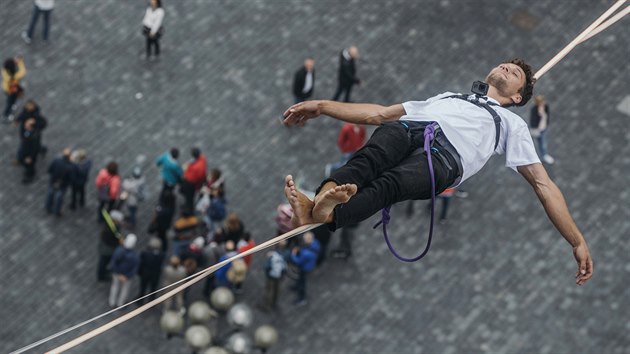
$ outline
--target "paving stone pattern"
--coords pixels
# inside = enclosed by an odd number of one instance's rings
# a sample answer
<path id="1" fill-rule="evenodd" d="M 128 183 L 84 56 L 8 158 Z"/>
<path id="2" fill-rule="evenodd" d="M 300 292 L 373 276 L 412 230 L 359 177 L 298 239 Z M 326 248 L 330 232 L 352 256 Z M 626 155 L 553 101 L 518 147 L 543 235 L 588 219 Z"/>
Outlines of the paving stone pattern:
<path id="1" fill-rule="evenodd" d="M 336 138 L 341 122 L 321 118 L 302 129 L 281 127 L 279 117 L 292 100 L 290 89 L 293 74 L 307 55 L 317 60 L 316 98 L 330 98 L 334 92 L 339 50 L 354 43 L 362 50 L 357 72 L 364 81 L 353 93 L 353 100 L 388 104 L 425 98 L 444 91 L 467 91 L 472 81 L 480 79 L 501 59 L 520 55 L 539 68 L 614 2 L 610 0 L 540 1 L 401 0 L 379 1 L 197 0 L 165 1 L 166 18 L 161 60 L 151 63 L 141 58 L 145 46 L 140 31 L 146 1 L 90 0 L 57 1 L 49 44 L 42 43 L 40 26 L 31 45 L 24 44 L 19 36 L 30 20 L 31 1 L 0 0 L 0 57 L 24 54 L 28 72 L 25 80 L 27 96 L 37 99 L 50 122 L 44 138 L 51 154 L 39 163 L 36 183 L 26 186 L 20 185 L 21 169 L 11 165 L 18 142 L 16 129 L 8 125 L 0 126 L 2 160 L 0 198 L 1 257 L 0 350 L 7 353 L 107 310 L 108 285 L 95 282 L 97 248 L 96 193 L 90 186 L 87 208 L 56 219 L 46 215 L 43 206 L 47 185 L 46 166 L 64 146 L 85 147 L 98 169 L 114 158 L 126 176 L 137 162 L 144 168 L 152 194 L 139 210 L 141 247 L 147 243 L 146 229 L 160 184 L 152 159 L 173 145 L 185 151 L 196 144 L 207 154 L 210 167 L 219 166 L 226 174 L 230 210 L 239 213 L 259 243 L 275 234 L 274 207 L 282 201 L 282 177 L 291 172 L 308 188 L 314 189 L 323 176 L 324 164 L 337 159 Z M 630 353 L 629 229 L 630 117 L 616 108 L 629 93 L 629 19 L 624 20 L 575 49 L 539 81 L 537 92 L 546 95 L 551 105 L 550 151 L 558 161 L 547 169 L 564 192 L 574 216 L 589 241 L 597 272 L 584 288 L 574 285 L 575 264 L 569 247 L 547 219 L 530 187 L 498 157 L 464 186 L 471 196 L 454 200 L 447 225 L 437 225 L 431 253 L 419 263 L 399 263 L 389 253 L 378 231 L 369 228 L 376 218 L 367 221 L 358 229 L 353 257 L 347 262 L 330 259 L 310 277 L 308 306 L 294 309 L 286 281 L 278 314 L 256 313 L 256 324 L 271 323 L 280 330 L 280 341 L 271 353 Z M 190 353 L 182 339 L 165 340 L 159 329 L 157 309 L 136 318 L 72 350 L 76 353 Z M 409 256 L 424 248 L 428 219 L 422 202 L 417 202 L 414 217 L 405 217 L 405 205 L 394 206 L 391 233 L 395 246 Z M 239 301 L 255 305 L 263 290 L 262 255 L 258 255 Z M 66 335 L 33 351 L 39 352 L 71 339 Z M 514 110 L 527 118 L 528 107 Z"/>

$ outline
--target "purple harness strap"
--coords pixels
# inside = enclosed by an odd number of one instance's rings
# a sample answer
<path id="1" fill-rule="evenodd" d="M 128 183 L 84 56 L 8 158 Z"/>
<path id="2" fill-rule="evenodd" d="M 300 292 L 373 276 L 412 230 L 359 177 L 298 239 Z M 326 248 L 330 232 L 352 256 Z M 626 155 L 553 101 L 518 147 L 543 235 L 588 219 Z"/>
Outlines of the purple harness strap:
<path id="1" fill-rule="evenodd" d="M 401 256 L 396 252 L 389 239 L 387 232 L 387 225 L 391 219 L 389 212 L 391 207 L 392 206 L 382 209 L 382 218 L 373 228 L 377 228 L 381 223 L 383 227 L 383 234 L 388 247 L 394 256 L 400 260 L 406 262 L 414 262 L 419 260 L 426 255 L 430 247 L 432 237 L 434 222 L 435 196 L 435 179 L 431 156 L 431 146 L 435 136 L 435 131 L 438 126 L 436 122 L 433 122 L 424 128 L 424 151 L 427 155 L 429 170 L 431 181 L 431 218 L 429 235 L 425 249 L 419 256 L 412 258 L 406 258 Z"/>

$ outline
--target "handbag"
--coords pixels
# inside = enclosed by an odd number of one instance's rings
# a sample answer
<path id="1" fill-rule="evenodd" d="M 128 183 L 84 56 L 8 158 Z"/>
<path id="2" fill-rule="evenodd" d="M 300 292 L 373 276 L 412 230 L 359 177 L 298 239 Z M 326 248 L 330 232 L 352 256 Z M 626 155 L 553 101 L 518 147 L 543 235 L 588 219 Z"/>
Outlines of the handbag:
<path id="1" fill-rule="evenodd" d="M 145 26 L 143 26 L 142 30 L 142 34 L 147 37 L 149 37 L 151 30 L 149 27 Z M 161 26 L 157 32 L 155 38 L 159 38 L 163 35 L 164 31 L 164 26 Z"/>
<path id="2" fill-rule="evenodd" d="M 23 96 L 24 92 L 24 90 L 17 80 L 11 80 L 9 84 L 9 95 L 16 95 L 19 97 Z"/>

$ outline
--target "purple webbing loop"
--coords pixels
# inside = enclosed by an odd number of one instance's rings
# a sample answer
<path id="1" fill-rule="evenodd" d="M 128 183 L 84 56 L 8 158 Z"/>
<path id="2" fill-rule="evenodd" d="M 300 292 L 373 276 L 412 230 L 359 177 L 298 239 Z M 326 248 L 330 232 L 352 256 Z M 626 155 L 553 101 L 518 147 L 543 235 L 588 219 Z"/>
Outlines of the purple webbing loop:
<path id="1" fill-rule="evenodd" d="M 384 238 L 388 247 L 394 256 L 400 260 L 406 262 L 414 262 L 419 260 L 425 256 L 429 250 L 432 238 L 434 222 L 435 196 L 435 179 L 431 156 L 431 146 L 435 136 L 435 130 L 437 123 L 433 122 L 424 128 L 424 151 L 427 155 L 429 170 L 431 181 L 431 217 L 429 234 L 426 246 L 423 252 L 419 256 L 411 258 L 406 258 L 401 256 L 396 252 L 389 239 L 387 232 L 387 225 L 390 221 L 391 217 L 389 213 L 391 207 L 387 207 L 381 210 L 382 218 L 378 223 L 374 225 L 374 229 L 382 224 Z"/>

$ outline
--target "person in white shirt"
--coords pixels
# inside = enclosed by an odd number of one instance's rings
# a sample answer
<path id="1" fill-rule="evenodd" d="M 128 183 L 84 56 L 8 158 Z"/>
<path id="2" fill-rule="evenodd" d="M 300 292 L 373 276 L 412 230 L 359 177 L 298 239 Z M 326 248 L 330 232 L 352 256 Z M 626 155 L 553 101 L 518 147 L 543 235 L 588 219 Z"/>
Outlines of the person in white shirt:
<path id="1" fill-rule="evenodd" d="M 451 186 L 456 186 L 479 171 L 494 154 L 506 154 L 506 166 L 519 172 L 533 188 L 552 223 L 573 248 L 573 253 L 578 265 L 576 283 L 580 286 L 593 276 L 593 264 L 586 241 L 571 216 L 562 193 L 549 177 L 537 155 L 527 125 L 520 117 L 504 108 L 515 105 L 524 106 L 532 96 L 534 81 L 531 67 L 518 58 L 505 62 L 492 69 L 486 78 L 489 88 L 486 96 L 476 95 L 453 97 L 450 92 L 422 101 L 412 101 L 387 107 L 374 104 L 355 104 L 330 101 L 307 101 L 293 105 L 284 114 L 286 125 L 304 125 L 308 120 L 324 115 L 350 123 L 380 125 L 366 144 L 343 166 L 322 182 L 313 201 L 297 189 L 291 175 L 285 178 L 285 194 L 294 211 L 292 221 L 294 226 L 316 223 L 326 223 L 331 230 L 362 221 L 382 209 L 404 200 L 431 198 L 431 181 L 426 153 L 422 152 L 425 127 L 435 121 L 439 126 L 431 153 L 434 172 L 436 195 Z M 484 104 L 489 104 L 498 116 L 496 121 Z"/>
<path id="2" fill-rule="evenodd" d="M 30 23 L 27 31 L 22 32 L 21 36 L 24 41 L 28 44 L 30 44 L 32 39 L 34 30 L 38 20 L 40 14 L 42 14 L 44 23 L 43 28 L 43 38 L 46 43 L 48 40 L 50 25 L 50 15 L 54 8 L 54 0 L 35 0 Z"/>
<path id="3" fill-rule="evenodd" d="M 160 49 L 159 40 L 163 32 L 162 26 L 164 15 L 164 11 L 162 7 L 161 0 L 151 0 L 150 4 L 145 13 L 143 20 L 143 33 L 146 38 L 146 58 L 151 60 L 151 47 L 155 47 L 155 58 L 159 57 Z"/>

